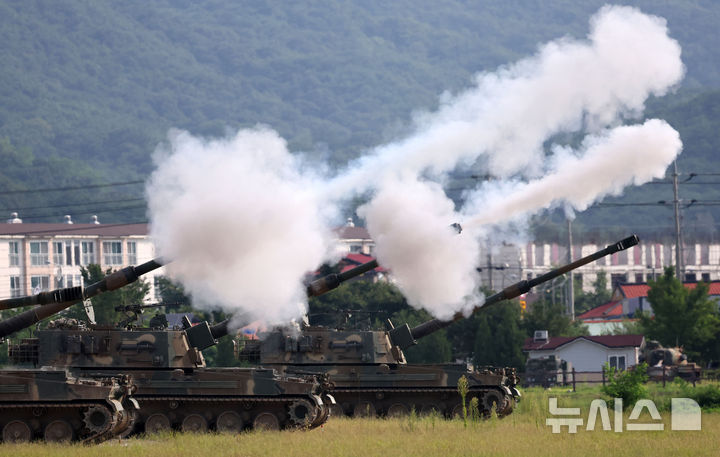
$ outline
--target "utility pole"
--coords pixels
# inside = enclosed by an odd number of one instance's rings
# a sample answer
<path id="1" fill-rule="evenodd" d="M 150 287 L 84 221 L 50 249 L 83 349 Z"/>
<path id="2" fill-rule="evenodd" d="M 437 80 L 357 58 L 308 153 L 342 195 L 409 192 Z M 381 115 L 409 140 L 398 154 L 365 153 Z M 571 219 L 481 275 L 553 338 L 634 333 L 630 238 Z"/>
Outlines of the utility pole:
<path id="1" fill-rule="evenodd" d="M 680 213 L 680 204 L 678 182 L 678 176 L 677 161 L 673 162 L 674 169 L 672 177 L 673 177 L 673 184 L 674 198 L 673 202 L 674 206 L 675 229 L 676 255 L 676 276 L 681 282 L 684 281 L 683 251 L 682 244 Z"/>
<path id="2" fill-rule="evenodd" d="M 492 253 L 491 248 L 490 241 L 488 238 L 487 247 L 487 262 L 488 282 L 488 286 L 490 290 L 494 291 L 493 286 L 493 274 L 492 257 Z"/>
<path id="3" fill-rule="evenodd" d="M 573 321 L 575 320 L 574 297 L 574 287 L 573 272 L 571 271 L 567 274 L 569 274 L 569 279 L 567 288 L 568 292 L 568 313 Z M 568 246 L 567 263 L 569 264 L 573 262 L 572 253 L 573 240 L 572 239 L 572 221 L 569 217 L 567 220 L 568 236 Z"/>

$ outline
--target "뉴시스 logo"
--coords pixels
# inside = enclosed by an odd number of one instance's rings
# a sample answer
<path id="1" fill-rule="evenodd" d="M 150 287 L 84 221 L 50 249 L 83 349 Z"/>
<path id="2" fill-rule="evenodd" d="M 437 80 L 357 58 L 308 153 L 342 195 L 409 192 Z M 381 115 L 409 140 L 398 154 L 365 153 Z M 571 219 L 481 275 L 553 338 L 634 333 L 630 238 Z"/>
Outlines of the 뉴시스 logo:
<path id="1" fill-rule="evenodd" d="M 655 404 L 652 400 L 643 399 L 636 402 L 624 427 L 623 406 L 622 398 L 614 398 L 614 407 L 613 424 L 611 424 L 607 403 L 603 400 L 597 399 L 591 402 L 585 429 L 593 432 L 598 421 L 598 417 L 604 431 L 622 432 L 627 431 L 664 431 L 665 424 L 661 422 L 662 418 Z M 701 430 L 701 410 L 696 401 L 688 398 L 671 398 L 671 431 Z M 545 424 L 552 427 L 552 433 L 561 433 L 563 425 L 569 433 L 577 433 L 578 427 L 582 427 L 584 422 L 579 408 L 562 408 L 557 406 L 557 398 L 552 396 L 549 400 L 549 413 L 553 416 L 565 416 L 548 418 Z M 633 422 L 639 419 L 644 410 L 648 412 L 653 422 L 639 423 Z"/>

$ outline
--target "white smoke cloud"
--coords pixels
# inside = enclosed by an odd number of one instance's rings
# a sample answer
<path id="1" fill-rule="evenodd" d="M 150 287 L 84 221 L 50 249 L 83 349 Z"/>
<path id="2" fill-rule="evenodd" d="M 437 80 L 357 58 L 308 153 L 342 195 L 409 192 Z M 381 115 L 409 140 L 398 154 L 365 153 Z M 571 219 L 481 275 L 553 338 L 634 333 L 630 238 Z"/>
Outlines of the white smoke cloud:
<path id="1" fill-rule="evenodd" d="M 417 116 L 414 135 L 376 148 L 328 181 L 300 173 L 302 163 L 288 153 L 285 142 L 269 129 L 243 130 L 231 139 L 204 141 L 182 133 L 171 138 L 170 150 L 158 156 L 158 167 L 148 186 L 152 232 L 161 254 L 174 260 L 170 270 L 193 294 L 196 301 L 221 304 L 227 309 L 249 310 L 269 323 L 297 318 L 305 305 L 302 277 L 328 258 L 329 244 L 327 206 L 340 207 L 344 201 L 327 201 L 331 197 L 346 199 L 369 192 L 371 199 L 360 211 L 376 244 L 376 254 L 382 265 L 390 269 L 409 302 L 445 319 L 478 303 L 478 237 L 508 221 L 523 223 L 526 217 L 552 205 L 568 204 L 580 211 L 604 195 L 620 193 L 625 186 L 642 183 L 660 175 L 681 149 L 680 137 L 668 124 L 654 119 L 639 126 L 618 127 L 626 117 L 639 116 L 649 95 L 662 96 L 678 84 L 684 75 L 679 44 L 669 36 L 664 19 L 644 14 L 635 8 L 607 6 L 591 18 L 589 35 L 583 41 L 565 37 L 541 46 L 535 55 L 492 73 L 478 74 L 473 87 L 455 96 L 445 95 L 438 111 Z M 481 159 L 501 181 L 479 188 L 458 211 L 440 188 L 448 173 L 474 164 Z M 544 142 L 561 132 L 591 133 L 577 152 L 555 147 L 553 160 L 544 159 Z M 449 227 L 461 214 L 469 222 L 460 236 Z"/>
<path id="2" fill-rule="evenodd" d="M 332 182 L 332 193 L 343 194 L 372 187 L 380 176 L 402 171 L 418 174 L 428 171 L 435 174 L 447 173 L 460 165 L 472 163 L 480 156 L 487 157 L 493 174 L 506 177 L 517 173 L 537 174 L 542 160 L 544 142 L 554 134 L 586 128 L 597 129 L 617 122 L 622 114 L 641 112 L 649 95 L 663 95 L 683 78 L 684 72 L 679 44 L 668 36 L 665 19 L 647 15 L 632 7 L 608 6 L 601 9 L 591 20 L 591 29 L 587 40 L 560 39 L 542 46 L 536 55 L 494 72 L 477 75 L 476 86 L 454 97 L 447 97 L 443 105 L 437 112 L 424 115 L 418 123 L 415 135 L 397 142 L 383 146 L 359 160 L 355 167 Z"/>
<path id="3" fill-rule="evenodd" d="M 608 195 L 619 195 L 627 185 L 641 185 L 655 178 L 663 177 L 667 168 L 682 150 L 682 144 L 678 132 L 663 120 L 651 119 L 640 125 L 617 127 L 601 134 L 586 137 L 580 155 L 572 151 L 556 149 L 555 168 L 544 177 L 526 182 L 489 182 L 469 196 L 463 211 L 468 215 L 467 226 L 503 223 L 536 212 L 559 202 L 566 202 L 579 211 L 585 210 L 589 205 Z"/>
<path id="4" fill-rule="evenodd" d="M 305 311 L 306 298 L 301 279 L 320 264 L 329 250 L 331 237 L 327 228 L 326 215 L 321 212 L 313 177 L 300 174 L 298 159 L 289 153 L 285 142 L 276 133 L 265 128 L 239 131 L 233 138 L 205 141 L 182 132 L 173 132 L 169 140 L 169 149 L 156 153 L 157 168 L 146 185 L 151 224 L 151 235 L 155 241 L 160 255 L 172 261 L 168 266 L 170 275 L 181 282 L 192 295 L 195 304 L 221 307 L 228 311 L 247 311 L 249 319 L 258 318 L 270 323 L 279 323 L 302 316 Z"/>
<path id="5" fill-rule="evenodd" d="M 506 177 L 517 176 L 482 188 L 490 199 L 477 192 L 461 211 L 476 235 L 489 229 L 484 224 L 512 221 L 522 226 L 522 219 L 552 205 L 567 202 L 580 210 L 603 195 L 620 193 L 624 186 L 645 182 L 654 176 L 659 176 L 681 149 L 678 134 L 669 125 L 650 122 L 641 128 L 623 128 L 609 134 L 588 138 L 579 157 L 556 151 L 554 166 L 543 158 L 543 143 L 559 132 L 594 131 L 619 122 L 624 114 L 640 114 L 649 95 L 662 95 L 679 82 L 684 74 L 679 44 L 668 36 L 665 21 L 628 7 L 603 7 L 591 20 L 591 30 L 587 40 L 580 41 L 564 38 L 542 46 L 536 55 L 495 72 L 479 75 L 475 87 L 455 97 L 448 97 L 438 112 L 424 115 L 418 123 L 416 135 L 377 149 L 331 183 L 335 190 L 356 191 L 371 188 L 378 192 L 368 207 L 386 205 L 388 191 L 398 192 L 411 181 L 407 177 L 425 175 L 441 180 L 450 171 L 471 164 L 479 158 L 487 158 L 490 173 Z M 433 208 L 439 196 L 414 190 L 412 205 L 391 205 L 387 210 L 365 211 L 369 232 L 376 242 L 379 260 L 394 272 L 412 272 L 397 284 L 414 305 L 437 311 L 438 306 L 451 311 L 467 310 L 467 303 L 457 299 L 456 294 L 467 290 L 455 283 L 450 287 L 443 277 L 464 278 L 476 277 L 480 259 L 473 250 L 474 262 L 454 262 L 443 259 L 465 257 L 467 247 L 450 238 L 438 238 L 432 243 L 418 244 L 412 253 L 384 247 L 389 240 L 400 245 L 404 236 L 413 236 L 414 227 L 402 227 L 392 221 L 415 213 L 417 208 Z M 524 183 L 521 176 L 536 176 L 551 173 L 546 178 Z M 442 262 L 444 275 L 436 275 L 433 262 Z M 444 224 L 457 221 L 445 212 Z M 427 219 L 437 216 L 428 211 Z M 504 192 L 488 193 L 494 188 Z"/>
<path id="6" fill-rule="evenodd" d="M 367 227 L 376 244 L 375 254 L 379 263 L 391 269 L 393 277 L 411 305 L 425 308 L 437 317 L 448 319 L 458 310 L 468 311 L 482 299 L 479 289 L 479 276 L 474 269 L 479 256 L 478 243 L 468 232 L 460 234 L 449 224 L 458 219 L 453 202 L 446 197 L 440 185 L 430 182 L 422 182 L 412 177 L 404 179 L 393 180 L 382 186 L 373 200 L 358 209 L 358 214 L 367 220 Z"/>

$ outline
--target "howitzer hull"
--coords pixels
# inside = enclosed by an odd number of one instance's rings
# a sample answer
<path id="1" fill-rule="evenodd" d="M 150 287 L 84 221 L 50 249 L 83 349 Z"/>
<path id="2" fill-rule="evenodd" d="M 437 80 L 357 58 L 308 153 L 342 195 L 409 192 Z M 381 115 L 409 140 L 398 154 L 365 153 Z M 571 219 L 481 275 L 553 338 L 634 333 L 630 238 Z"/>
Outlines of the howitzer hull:
<path id="1" fill-rule="evenodd" d="M 516 388 L 517 380 L 515 369 L 509 368 L 484 367 L 471 372 L 464 364 L 407 364 L 401 351 L 391 344 L 386 331 L 345 331 L 316 327 L 307 327 L 298 334 L 279 330 L 260 335 L 260 340 L 248 341 L 240 353 L 241 360 L 273 368 L 287 375 L 317 374 L 328 375 L 331 382 L 330 393 L 336 400 L 335 414 L 349 416 L 363 416 L 367 415 L 388 416 L 407 414 L 411 411 L 422 412 L 437 411 L 441 416 L 450 417 L 458 413 L 461 403 L 457 382 L 464 376 L 468 382 L 469 392 L 467 400 L 478 397 L 480 411 L 487 416 L 494 410 L 501 417 L 509 414 L 521 396 Z"/>
<path id="2" fill-rule="evenodd" d="M 274 367 L 285 373 L 328 373 L 333 385 L 330 392 L 336 401 L 335 414 L 354 417 L 376 416 L 391 417 L 407 415 L 414 411 L 418 414 L 436 413 L 442 417 L 450 418 L 462 414 L 462 400 L 458 390 L 458 382 L 463 375 L 468 382 L 467 406 L 473 397 L 478 399 L 479 410 L 482 415 L 489 416 L 494 410 L 500 418 L 510 414 L 521 395 L 516 387 L 514 369 L 487 367 L 477 371 L 469 371 L 466 366 L 458 364 L 400 364 L 392 365 L 382 364 L 377 365 L 301 365 Z"/>
<path id="3" fill-rule="evenodd" d="M 119 379 L 106 376 L 98 378 L 73 378 L 64 370 L 17 369 L 0 371 L 0 429 L 3 443 L 39 440 L 50 442 L 69 442 L 96 443 L 120 436 L 132 427 L 137 403 L 127 397 L 130 387 L 125 376 Z"/>
<path id="4" fill-rule="evenodd" d="M 275 370 L 258 368 L 206 368 L 201 352 L 188 346 L 184 331 L 141 329 L 135 330 L 109 329 L 65 328 L 61 326 L 37 332 L 37 338 L 27 339 L 20 344 L 11 346 L 11 360 L 15 363 L 32 364 L 38 366 L 62 366 L 75 375 L 93 379 L 125 374 L 131 375 L 135 386 L 133 397 L 141 405 L 134 415 L 133 425 L 123 435 L 170 430 L 201 432 L 211 431 L 234 432 L 255 428 L 272 429 L 310 429 L 323 424 L 327 419 L 333 402 L 315 376 L 281 376 Z"/>

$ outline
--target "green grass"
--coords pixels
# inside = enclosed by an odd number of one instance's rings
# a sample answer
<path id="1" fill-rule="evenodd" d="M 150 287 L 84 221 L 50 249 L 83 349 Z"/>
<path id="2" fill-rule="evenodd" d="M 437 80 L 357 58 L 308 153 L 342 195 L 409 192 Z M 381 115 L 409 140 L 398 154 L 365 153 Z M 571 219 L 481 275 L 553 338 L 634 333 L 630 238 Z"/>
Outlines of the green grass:
<path id="1" fill-rule="evenodd" d="M 98 446 L 29 444 L 0 446 L 0 456 L 71 456 L 75 457 L 190 456 L 212 457 L 225 456 L 288 456 L 373 456 L 377 455 L 425 457 L 436 456 L 554 456 L 562 455 L 585 456 L 686 456 L 711 455 L 717 447 L 717 437 L 720 432 L 720 413 L 703 411 L 702 431 L 670 431 L 670 412 L 661 411 L 666 430 L 661 432 L 622 432 L 603 431 L 599 425 L 592 433 L 581 428 L 577 434 L 554 434 L 546 423 L 549 396 L 558 396 L 560 407 L 581 407 L 581 418 L 586 422 L 590 401 L 601 396 L 599 388 L 584 388 L 575 393 L 562 389 L 525 389 L 523 400 L 512 415 L 504 419 L 493 418 L 479 422 L 470 422 L 466 428 L 461 420 L 446 421 L 436 417 L 419 418 L 415 416 L 394 420 L 333 418 L 322 428 L 306 432 L 251 432 L 233 436 L 215 435 L 170 434 L 103 443 Z M 668 395 L 673 395 L 677 386 L 664 389 L 651 384 L 651 393 L 659 404 Z M 625 422 L 630 414 L 625 411 Z"/>

